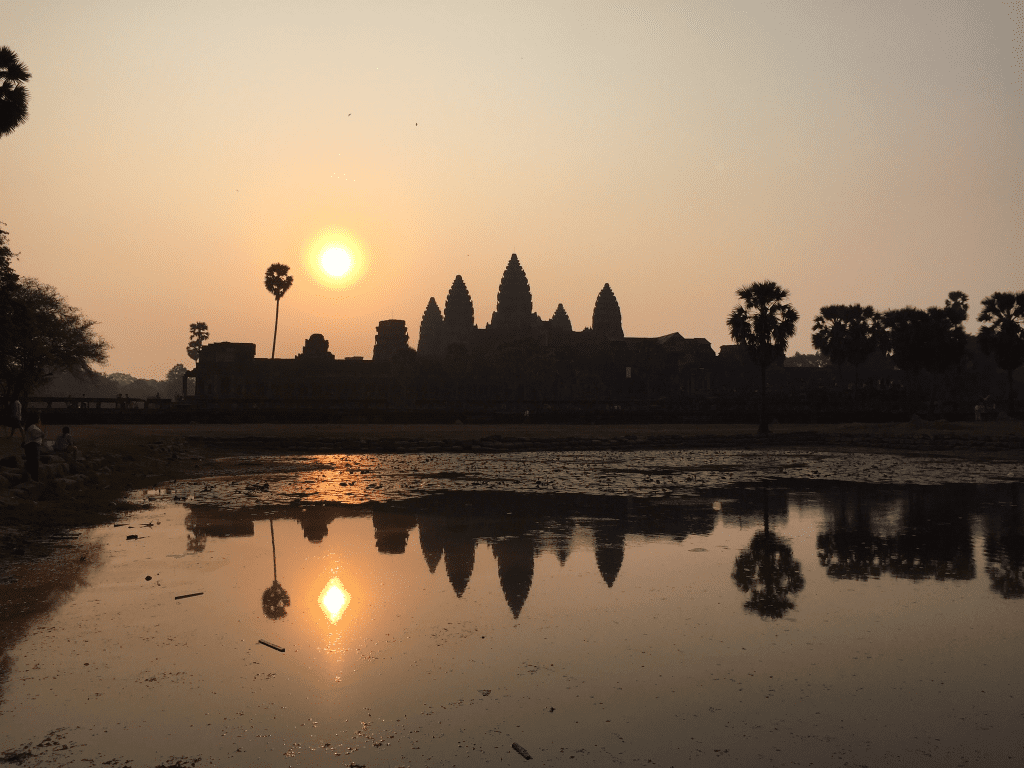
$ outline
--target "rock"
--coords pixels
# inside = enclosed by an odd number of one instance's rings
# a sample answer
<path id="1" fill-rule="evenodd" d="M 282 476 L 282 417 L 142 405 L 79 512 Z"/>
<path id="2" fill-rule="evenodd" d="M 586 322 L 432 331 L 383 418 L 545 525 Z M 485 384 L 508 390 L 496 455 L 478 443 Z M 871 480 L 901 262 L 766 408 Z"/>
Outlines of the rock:
<path id="1" fill-rule="evenodd" d="M 28 480 L 16 486 L 11 491 L 12 493 L 26 499 L 37 500 L 42 496 L 45 489 L 45 483 Z"/>

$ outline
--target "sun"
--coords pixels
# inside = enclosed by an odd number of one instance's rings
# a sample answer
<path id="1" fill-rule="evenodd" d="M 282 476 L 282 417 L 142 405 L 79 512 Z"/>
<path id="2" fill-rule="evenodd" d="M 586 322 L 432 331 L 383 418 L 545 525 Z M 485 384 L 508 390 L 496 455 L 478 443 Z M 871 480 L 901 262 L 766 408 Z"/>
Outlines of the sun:
<path id="1" fill-rule="evenodd" d="M 342 277 L 349 272 L 353 264 L 353 260 L 351 254 L 341 246 L 332 246 L 325 249 L 320 256 L 320 264 L 322 269 L 329 275 L 333 277 Z"/>
<path id="2" fill-rule="evenodd" d="M 332 290 L 340 290 L 350 287 L 359 281 L 368 267 L 368 251 L 362 242 L 347 231 L 335 228 L 325 228 L 307 241 L 304 247 L 307 274 L 323 287 Z"/>

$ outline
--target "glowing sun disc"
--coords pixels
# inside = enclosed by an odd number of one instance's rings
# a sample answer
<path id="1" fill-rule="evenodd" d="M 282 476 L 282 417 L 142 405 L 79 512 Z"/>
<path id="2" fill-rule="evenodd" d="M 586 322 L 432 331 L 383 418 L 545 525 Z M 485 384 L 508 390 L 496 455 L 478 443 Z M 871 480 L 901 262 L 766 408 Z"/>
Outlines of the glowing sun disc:
<path id="1" fill-rule="evenodd" d="M 303 245 L 306 274 L 322 287 L 332 291 L 337 291 L 351 287 L 361 279 L 368 268 L 370 252 L 364 244 L 349 231 L 333 227 L 328 227 L 321 230 Z"/>
<path id="2" fill-rule="evenodd" d="M 322 269 L 329 275 L 336 277 L 340 277 L 344 275 L 351 269 L 353 262 L 352 256 L 343 248 L 336 246 L 327 248 L 321 255 L 320 261 Z"/>

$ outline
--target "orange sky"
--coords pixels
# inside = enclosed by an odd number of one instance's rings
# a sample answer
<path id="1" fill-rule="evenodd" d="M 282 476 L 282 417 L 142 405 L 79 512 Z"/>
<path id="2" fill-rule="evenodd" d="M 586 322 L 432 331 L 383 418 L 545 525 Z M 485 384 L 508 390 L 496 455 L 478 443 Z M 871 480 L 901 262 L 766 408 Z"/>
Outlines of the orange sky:
<path id="1" fill-rule="evenodd" d="M 740 284 L 771 278 L 785 286 L 802 317 L 792 348 L 810 352 L 811 320 L 823 304 L 860 302 L 879 309 L 940 304 L 951 289 L 969 293 L 973 318 L 983 297 L 997 290 L 1024 290 L 1022 51 L 1024 19 L 1019 3 L 954 1 L 826 3 L 797 1 L 644 3 L 310 2 L 275 3 L 49 2 L 6 0 L 0 7 L 0 44 L 14 48 L 32 74 L 29 120 L 0 143 L 0 211 L 21 273 L 51 283 L 92 319 L 112 346 L 108 369 L 157 378 L 184 357 L 190 322 L 207 321 L 213 341 L 255 341 L 259 356 L 269 356 L 275 306 L 261 279 L 271 262 L 290 264 L 296 283 L 282 300 L 277 356 L 294 356 L 311 333 L 323 332 L 336 356 L 370 355 L 378 320 L 404 318 L 414 346 L 423 309 L 432 295 L 442 304 L 455 274 L 465 277 L 480 326 L 490 319 L 503 267 L 516 251 L 531 282 L 535 310 L 547 320 L 561 301 L 577 330 L 590 324 L 594 300 L 605 281 L 616 291 L 627 336 L 681 334 L 728 344 L 725 321 Z M 359 281 L 325 288 L 307 272 L 307 249 L 324 229 L 348 232 L 363 245 L 367 262 Z"/>

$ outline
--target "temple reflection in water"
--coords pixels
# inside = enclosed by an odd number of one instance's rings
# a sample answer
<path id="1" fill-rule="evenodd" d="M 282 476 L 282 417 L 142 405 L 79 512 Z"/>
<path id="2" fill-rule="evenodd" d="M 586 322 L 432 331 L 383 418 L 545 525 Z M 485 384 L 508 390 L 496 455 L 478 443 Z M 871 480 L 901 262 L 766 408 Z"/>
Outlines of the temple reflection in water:
<path id="1" fill-rule="evenodd" d="M 766 484 L 720 489 L 715 494 L 668 503 L 620 497 L 482 492 L 456 492 L 394 502 L 350 507 L 330 505 L 230 511 L 188 504 L 186 551 L 202 552 L 208 537 L 254 536 L 254 519 L 295 519 L 309 543 L 318 544 L 328 536 L 331 522 L 340 517 L 371 517 L 377 552 L 391 556 L 406 555 L 413 532 L 418 531 L 419 548 L 431 575 L 441 566 L 456 597 L 461 598 L 469 588 L 478 556 L 494 555 L 502 592 L 513 617 L 518 619 L 530 595 L 537 557 L 551 552 L 563 566 L 572 553 L 591 551 L 600 577 L 610 589 L 629 562 L 626 549 L 631 538 L 683 542 L 687 537 L 710 535 L 717 526 L 751 529 L 751 541 L 736 557 L 730 580 L 744 596 L 743 609 L 769 619 L 780 619 L 796 606 L 807 575 L 785 536 L 779 535 L 790 515 L 813 509 L 822 519 L 816 541 L 817 561 L 829 579 L 863 581 L 888 577 L 918 581 L 969 580 L 977 577 L 974 538 L 984 536 L 985 571 L 993 591 L 1006 598 L 1024 597 L 1024 494 L 1018 485 L 922 487 L 872 486 L 845 483 Z"/>

